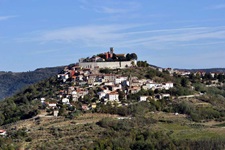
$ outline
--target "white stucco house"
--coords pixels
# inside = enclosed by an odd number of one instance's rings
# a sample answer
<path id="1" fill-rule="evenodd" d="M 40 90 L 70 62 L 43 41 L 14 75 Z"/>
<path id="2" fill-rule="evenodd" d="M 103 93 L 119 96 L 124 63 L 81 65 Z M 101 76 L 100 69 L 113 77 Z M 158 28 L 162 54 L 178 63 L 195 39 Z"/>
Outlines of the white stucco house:
<path id="1" fill-rule="evenodd" d="M 139 99 L 139 101 L 147 101 L 147 98 L 150 96 L 140 96 Z"/>
<path id="2" fill-rule="evenodd" d="M 168 90 L 169 89 L 174 87 L 172 82 L 166 82 L 168 83 L 163 83 L 163 85 L 162 85 L 164 89 Z"/>
<path id="3" fill-rule="evenodd" d="M 112 92 L 110 93 L 109 93 L 105 96 L 107 97 L 109 101 L 118 101 L 119 99 L 119 94 L 116 92 Z"/>
<path id="4" fill-rule="evenodd" d="M 62 101 L 63 104 L 69 104 L 70 103 L 68 98 L 63 98 Z"/>

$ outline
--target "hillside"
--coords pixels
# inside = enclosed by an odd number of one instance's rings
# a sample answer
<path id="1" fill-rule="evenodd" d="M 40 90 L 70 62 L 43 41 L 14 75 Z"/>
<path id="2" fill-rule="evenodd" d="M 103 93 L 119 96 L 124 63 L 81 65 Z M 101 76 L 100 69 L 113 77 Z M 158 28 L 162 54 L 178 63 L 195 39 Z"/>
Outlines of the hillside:
<path id="1" fill-rule="evenodd" d="M 206 69 L 175 69 L 178 70 L 187 71 L 194 72 L 203 71 L 209 73 L 210 72 L 214 72 L 225 73 L 225 68 L 208 68 Z"/>
<path id="2" fill-rule="evenodd" d="M 27 86 L 38 82 L 42 80 L 46 79 L 55 75 L 64 68 L 62 66 L 60 67 L 42 68 L 37 69 L 33 71 L 17 73 L 11 72 L 0 72 L 0 100 L 4 99 L 3 98 L 11 96 L 17 92 L 23 89 Z"/>
<path id="3" fill-rule="evenodd" d="M 138 62 L 139 66 L 122 69 L 108 69 L 108 68 L 96 70 L 85 69 L 72 65 L 65 67 L 61 73 L 54 77 L 37 83 L 30 86 L 14 96 L 6 99 L 0 103 L 0 129 L 7 130 L 8 136 L 0 139 L 0 148 L 5 149 L 21 148 L 34 149 L 132 149 L 205 149 L 225 149 L 224 127 L 225 123 L 225 74 L 219 74 L 212 76 L 208 74 L 200 75 L 198 74 L 180 75 L 178 71 L 176 74 L 170 74 L 167 70 L 159 71 L 148 66 L 147 64 Z"/>
<path id="4" fill-rule="evenodd" d="M 197 123 L 189 120 L 186 115 L 175 115 L 172 113 L 166 113 L 162 112 L 152 113 L 148 112 L 143 116 L 139 115 L 130 119 L 120 117 L 117 115 L 89 113 L 82 114 L 73 119 L 66 119 L 63 117 L 38 117 L 34 119 L 30 119 L 25 121 L 20 121 L 15 124 L 7 125 L 8 133 L 13 136 L 4 143 L 0 141 L 2 148 L 10 143 L 14 143 L 16 148 L 23 148 L 39 150 L 45 149 L 47 150 L 62 149 L 66 150 L 75 149 L 98 149 L 102 150 L 109 149 L 129 149 L 138 150 L 161 149 L 165 149 L 174 150 L 178 149 L 183 150 L 189 149 L 193 150 L 200 149 L 224 149 L 225 133 L 224 123 L 211 122 L 207 123 Z"/>

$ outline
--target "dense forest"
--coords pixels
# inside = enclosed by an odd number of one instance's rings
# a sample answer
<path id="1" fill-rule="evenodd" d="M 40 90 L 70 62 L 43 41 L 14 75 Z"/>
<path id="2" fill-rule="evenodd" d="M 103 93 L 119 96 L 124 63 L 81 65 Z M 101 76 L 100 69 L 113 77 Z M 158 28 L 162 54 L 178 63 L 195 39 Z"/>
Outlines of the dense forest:
<path id="1" fill-rule="evenodd" d="M 33 71 L 17 73 L 11 72 L 0 72 L 0 100 L 2 100 L 4 98 L 11 96 L 22 89 L 23 89 L 27 86 L 38 82 L 42 80 L 46 79 L 55 75 L 64 68 L 62 67 L 53 67 L 49 68 L 40 68 Z"/>

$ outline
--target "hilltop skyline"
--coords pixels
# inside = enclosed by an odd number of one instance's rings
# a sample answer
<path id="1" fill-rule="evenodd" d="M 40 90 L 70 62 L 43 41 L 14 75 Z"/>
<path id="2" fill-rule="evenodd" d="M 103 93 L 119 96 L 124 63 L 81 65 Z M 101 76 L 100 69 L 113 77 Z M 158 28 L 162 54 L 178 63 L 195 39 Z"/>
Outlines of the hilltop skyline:
<path id="1" fill-rule="evenodd" d="M 0 0 L 0 50 L 1 54 L 0 65 L 0 71 L 14 71 L 19 72 L 33 70 L 37 68 L 66 65 L 77 62 L 81 58 L 90 56 L 107 51 L 113 46 L 117 53 L 126 53 L 135 52 L 138 56 L 138 60 L 145 60 L 149 63 L 160 67 L 183 68 L 187 69 L 206 68 L 224 68 L 225 59 L 225 19 L 223 14 L 225 13 L 225 2 L 221 0 L 213 2 L 209 0 L 189 1 L 150 1 L 146 0 L 140 1 L 136 0 L 126 1 L 113 0 L 108 1 L 92 0 L 76 0 L 57 1 L 49 0 L 45 1 L 29 0 L 14 1 L 8 0 Z"/>

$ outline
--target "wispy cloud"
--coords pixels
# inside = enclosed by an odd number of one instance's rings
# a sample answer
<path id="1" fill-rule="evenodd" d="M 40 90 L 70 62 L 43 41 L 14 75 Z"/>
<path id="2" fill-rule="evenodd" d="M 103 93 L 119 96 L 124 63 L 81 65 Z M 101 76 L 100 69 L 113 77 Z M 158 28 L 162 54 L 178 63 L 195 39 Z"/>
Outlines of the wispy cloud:
<path id="1" fill-rule="evenodd" d="M 218 4 L 220 5 L 215 5 L 207 7 L 207 9 L 214 9 L 212 10 L 221 9 L 225 9 L 225 4 Z"/>
<path id="2" fill-rule="evenodd" d="M 43 44 L 51 42 L 55 42 L 80 45 L 88 47 L 102 47 L 112 45 L 119 47 L 128 47 L 137 46 L 146 47 L 146 48 L 150 47 L 154 49 L 165 49 L 181 46 L 192 46 L 201 44 L 208 45 L 218 44 L 222 44 L 225 39 L 225 26 L 211 27 L 195 27 L 177 28 L 165 29 L 151 30 L 149 29 L 151 25 L 141 24 L 129 24 L 121 25 L 116 24 L 112 25 L 94 25 L 64 28 L 56 30 L 37 32 L 30 37 L 22 40 L 30 40 L 37 41 Z M 148 28 L 149 30 L 141 30 L 142 26 L 146 29 Z"/>
<path id="3" fill-rule="evenodd" d="M 98 13 L 113 14 L 122 14 L 132 12 L 138 10 L 140 7 L 140 3 L 139 3 L 132 1 L 125 2 L 121 1 L 103 1 L 99 2 L 98 0 L 86 1 L 88 0 L 80 0 L 80 8 L 87 10 L 90 10 Z"/>
<path id="4" fill-rule="evenodd" d="M 7 20 L 15 17 L 17 16 L 0 16 L 0 21 Z"/>
<path id="5" fill-rule="evenodd" d="M 137 22 L 142 20 L 145 19 L 160 18 L 168 17 L 168 14 L 154 13 L 145 13 L 143 14 L 144 7 L 142 2 L 135 0 L 124 1 L 114 0 L 100 1 L 102 0 L 79 0 L 80 4 L 80 8 L 86 12 L 91 13 L 95 13 L 97 17 L 95 18 L 94 19 L 98 21 L 113 22 L 122 22 L 126 21 L 126 22 L 130 21 L 134 21 Z"/>
<path id="6" fill-rule="evenodd" d="M 181 46 L 192 43 L 194 45 L 200 44 L 199 43 L 199 42 L 203 43 L 207 45 L 213 44 L 211 40 L 216 40 L 218 45 L 219 42 L 221 44 L 222 42 L 225 38 L 225 27 L 217 27 L 213 28 L 209 27 L 194 27 L 190 28 L 186 28 L 170 29 L 152 30 L 149 30 L 133 32 L 123 33 L 127 35 L 125 39 L 120 45 L 140 46 L 149 47 L 156 49 L 165 49 Z M 216 44 L 215 41 L 214 44 Z"/>
<path id="7" fill-rule="evenodd" d="M 97 12 L 102 13 L 113 14 L 122 13 L 126 13 L 130 11 L 129 9 L 125 8 L 116 8 L 108 7 L 102 6 L 104 7 L 101 7 L 95 10 Z"/>
<path id="8" fill-rule="evenodd" d="M 102 44 L 106 42 L 110 42 L 120 40 L 124 37 L 123 34 L 119 34 L 122 32 L 127 29 L 134 27 L 138 25 L 89 25 L 91 26 L 74 27 L 64 28 L 56 30 L 43 32 L 38 33 L 39 35 L 39 37 L 35 39 L 44 42 L 56 41 L 59 42 L 68 42 L 66 43 L 75 42 L 80 42 L 86 44 L 96 43 L 97 44 Z"/>
<path id="9" fill-rule="evenodd" d="M 133 2 L 124 4 L 119 3 L 118 5 L 118 3 L 114 6 L 104 6 L 96 7 L 95 10 L 96 12 L 110 14 L 124 14 L 136 11 L 137 9 L 138 11 L 139 5 L 138 3 L 131 3 Z"/>
<path id="10" fill-rule="evenodd" d="M 223 44 L 224 46 L 225 42 L 225 41 L 220 41 L 218 42 L 202 42 L 204 43 L 200 42 L 202 43 L 187 44 L 180 44 L 180 46 L 198 46 L 211 45 L 218 45 Z"/>

